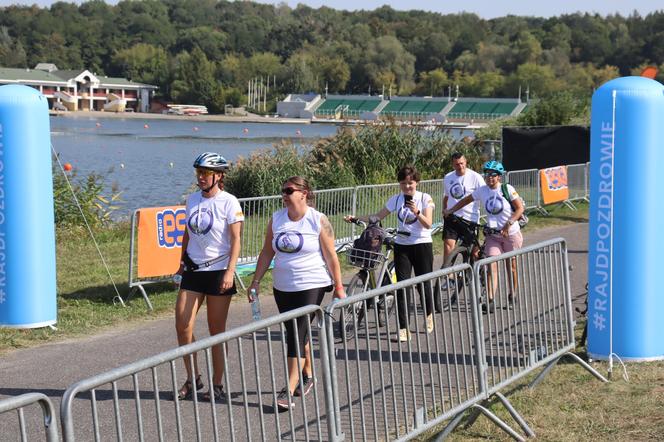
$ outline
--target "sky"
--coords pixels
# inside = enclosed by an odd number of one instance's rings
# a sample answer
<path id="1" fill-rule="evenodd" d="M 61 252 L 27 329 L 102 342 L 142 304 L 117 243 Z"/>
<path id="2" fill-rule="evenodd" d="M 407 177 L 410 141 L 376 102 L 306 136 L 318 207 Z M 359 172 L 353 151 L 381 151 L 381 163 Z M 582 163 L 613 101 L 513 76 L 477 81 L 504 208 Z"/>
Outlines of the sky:
<path id="1" fill-rule="evenodd" d="M 285 3 L 294 8 L 299 2 L 317 9 L 323 5 L 337 9 L 354 10 L 359 9 L 372 10 L 386 4 L 397 10 L 419 9 L 447 14 L 466 11 L 475 13 L 481 17 L 487 19 L 509 15 L 548 17 L 577 12 L 599 13 L 604 16 L 611 14 L 618 13 L 624 16 L 630 15 L 635 10 L 643 16 L 658 10 L 664 11 L 664 0 L 560 0 L 548 1 L 526 0 L 474 0 L 456 1 L 432 0 L 288 0 L 256 0 L 261 3 L 274 4 Z M 50 6 L 55 0 L 0 0 L 0 6 L 15 4 Z M 107 3 L 115 4 L 118 0 L 108 0 Z M 76 3 L 82 3 L 80 1 L 70 1 Z"/>

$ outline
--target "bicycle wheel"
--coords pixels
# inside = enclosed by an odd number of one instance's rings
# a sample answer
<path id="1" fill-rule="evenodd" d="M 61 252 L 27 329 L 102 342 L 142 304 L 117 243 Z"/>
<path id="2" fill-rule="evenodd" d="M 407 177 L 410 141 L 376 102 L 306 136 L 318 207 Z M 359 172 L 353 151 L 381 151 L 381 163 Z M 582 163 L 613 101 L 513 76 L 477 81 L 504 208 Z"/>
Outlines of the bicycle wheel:
<path id="1" fill-rule="evenodd" d="M 389 320 L 394 310 L 396 295 L 396 291 L 391 291 L 382 296 L 378 302 L 379 314 L 379 325 L 384 326 Z M 395 266 L 394 262 L 392 260 L 388 265 L 382 281 L 381 286 L 386 286 L 397 283 L 397 280 Z"/>
<path id="2" fill-rule="evenodd" d="M 364 302 L 357 302 L 344 307 L 338 320 L 338 331 L 340 338 L 348 340 L 355 336 L 356 328 L 361 327 L 364 323 L 363 321 L 365 314 Z M 347 297 L 351 297 L 355 294 L 360 294 L 366 290 L 366 283 L 368 275 L 366 271 L 362 270 L 353 276 L 346 290 Z"/>
<path id="3" fill-rule="evenodd" d="M 469 272 L 460 271 L 459 273 L 452 274 L 447 278 L 443 278 L 441 283 L 437 281 L 434 289 L 435 297 L 442 291 L 443 293 L 443 299 L 447 299 L 447 290 L 451 292 L 449 303 L 454 305 L 457 301 L 457 296 L 470 281 L 470 276 Z M 468 247 L 459 245 L 452 249 L 441 267 L 441 269 L 452 267 L 461 264 L 470 262 L 470 252 Z"/>

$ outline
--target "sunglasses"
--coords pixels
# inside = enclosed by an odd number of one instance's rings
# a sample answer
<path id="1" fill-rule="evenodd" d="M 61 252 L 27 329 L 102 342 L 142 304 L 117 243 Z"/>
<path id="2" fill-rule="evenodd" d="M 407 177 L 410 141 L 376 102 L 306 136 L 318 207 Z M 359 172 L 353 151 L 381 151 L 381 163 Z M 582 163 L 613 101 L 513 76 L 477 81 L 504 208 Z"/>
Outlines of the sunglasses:
<path id="1" fill-rule="evenodd" d="M 302 190 L 291 187 L 286 187 L 281 189 L 281 193 L 287 195 L 291 195 L 296 192 Z"/>
<path id="2" fill-rule="evenodd" d="M 200 176 L 207 177 L 211 176 L 215 174 L 215 171 L 207 169 L 201 169 L 197 168 L 196 170 L 195 168 L 195 176 Z"/>
<path id="3" fill-rule="evenodd" d="M 497 177 L 502 175 L 498 172 L 487 172 L 485 171 L 484 175 L 487 177 Z"/>

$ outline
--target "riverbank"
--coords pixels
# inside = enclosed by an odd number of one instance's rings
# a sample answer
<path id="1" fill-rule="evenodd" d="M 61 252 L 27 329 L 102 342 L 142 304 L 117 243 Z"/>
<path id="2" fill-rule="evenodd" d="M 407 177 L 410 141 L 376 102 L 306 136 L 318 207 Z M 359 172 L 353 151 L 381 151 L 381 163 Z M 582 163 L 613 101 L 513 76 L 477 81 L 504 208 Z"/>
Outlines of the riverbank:
<path id="1" fill-rule="evenodd" d="M 245 116 L 217 115 L 183 115 L 152 113 L 146 113 L 126 112 L 122 113 L 98 111 L 85 111 L 69 112 L 49 110 L 49 114 L 55 117 L 78 118 L 114 119 L 137 120 L 165 120 L 199 122 L 253 123 L 306 125 L 313 124 L 353 125 L 377 125 L 392 124 L 392 121 L 376 121 L 352 119 L 332 119 L 316 118 L 312 119 L 288 118 L 273 116 L 265 116 L 249 113 Z M 427 122 L 403 122 L 397 121 L 394 123 L 409 127 L 421 127 L 428 130 L 432 130 L 436 128 L 445 129 L 463 129 L 474 130 L 486 127 L 488 123 L 468 122 L 435 123 Z"/>

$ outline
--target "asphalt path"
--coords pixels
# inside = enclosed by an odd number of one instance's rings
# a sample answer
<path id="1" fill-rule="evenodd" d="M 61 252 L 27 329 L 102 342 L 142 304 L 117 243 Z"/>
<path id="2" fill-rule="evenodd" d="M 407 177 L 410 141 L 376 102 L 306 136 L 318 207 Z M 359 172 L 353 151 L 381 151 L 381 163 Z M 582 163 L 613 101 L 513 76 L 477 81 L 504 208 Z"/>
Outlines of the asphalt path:
<path id="1" fill-rule="evenodd" d="M 69 339 L 65 341 L 12 351 L 3 355 L 0 361 L 0 398 L 31 392 L 42 392 L 52 400 L 58 413 L 61 398 L 68 386 L 78 381 L 112 369 L 173 348 L 177 346 L 173 318 L 164 318 L 122 327 L 84 338 Z M 571 278 L 572 295 L 576 305 L 581 307 L 583 302 L 582 296 L 587 278 L 587 224 L 583 223 L 560 227 L 554 227 L 524 232 L 525 244 L 532 244 L 559 236 L 566 240 L 569 254 L 569 262 L 572 267 Z M 240 298 L 232 304 L 228 320 L 228 328 L 235 328 L 251 321 L 250 305 Z M 16 414 L 6 413 L 0 416 L 0 441 L 17 439 Z M 298 422 L 312 421 L 313 407 L 317 404 L 324 408 L 322 389 L 318 390 L 320 396 L 315 399 L 316 404 L 310 404 L 314 399 L 308 398 L 309 415 L 290 422 L 290 428 L 300 428 Z M 276 306 L 269 296 L 262 299 L 263 317 L 277 314 Z M 39 411 L 36 407 L 27 414 L 29 432 L 39 429 L 37 416 Z M 202 311 L 196 324 L 196 336 L 207 336 L 206 316 Z M 290 438 L 288 418 L 280 418 L 282 422 L 281 428 L 275 421 L 277 431 L 281 431 L 281 437 Z M 258 354 L 259 366 L 270 367 L 269 355 L 264 350 Z M 238 435 L 255 425 L 252 421 L 236 422 Z M 259 404 L 270 402 L 273 397 L 268 384 Z M 147 440 L 157 440 L 155 429 L 146 423 Z M 313 439 L 319 439 L 314 425 L 310 423 L 313 433 L 308 436 Z M 103 440 L 116 438 L 110 433 L 102 432 L 101 436 Z M 276 414 L 272 408 L 263 406 L 263 414 Z M 112 411 L 101 416 L 102 420 L 112 421 Z M 184 440 L 195 440 L 195 434 L 185 432 Z M 82 414 L 89 414 L 90 407 L 79 409 Z M 238 405 L 242 407 L 242 399 L 236 392 L 234 398 L 238 398 Z M 172 425 L 165 425 L 165 432 L 175 430 Z M 177 439 L 171 433 L 165 440 Z M 220 439 L 224 440 L 229 437 L 226 432 Z M 136 436 L 128 436 L 126 440 L 134 440 Z M 441 259 L 437 256 L 436 262 L 439 266 Z M 272 335 L 267 333 L 267 340 L 272 339 Z M 257 429 L 253 428 L 250 432 L 256 434 Z M 128 385 L 127 390 L 131 393 L 132 387 Z M 347 280 L 353 275 L 344 275 Z M 306 437 L 297 435 L 298 440 Z M 113 402 L 110 396 L 106 402 Z M 161 391 L 167 390 L 169 383 Z M 78 440 L 88 440 L 87 436 Z M 267 423 L 269 433 L 271 424 Z M 133 302 L 142 302 L 138 298 Z M 191 417 L 184 413 L 186 419 Z M 203 440 L 209 439 L 204 435 Z"/>

